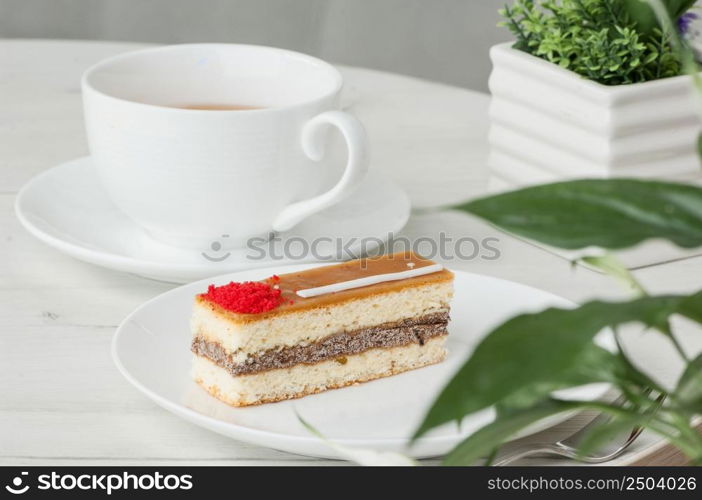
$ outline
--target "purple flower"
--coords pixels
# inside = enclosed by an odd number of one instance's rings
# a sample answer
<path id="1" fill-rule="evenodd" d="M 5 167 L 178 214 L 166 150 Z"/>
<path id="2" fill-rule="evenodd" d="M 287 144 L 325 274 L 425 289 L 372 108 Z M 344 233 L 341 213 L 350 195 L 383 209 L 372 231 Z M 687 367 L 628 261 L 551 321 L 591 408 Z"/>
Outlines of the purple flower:
<path id="1" fill-rule="evenodd" d="M 687 12 L 678 18 L 677 24 L 679 32 L 684 35 L 688 33 L 690 26 L 695 20 L 700 18 L 697 13 L 691 12 Z"/>

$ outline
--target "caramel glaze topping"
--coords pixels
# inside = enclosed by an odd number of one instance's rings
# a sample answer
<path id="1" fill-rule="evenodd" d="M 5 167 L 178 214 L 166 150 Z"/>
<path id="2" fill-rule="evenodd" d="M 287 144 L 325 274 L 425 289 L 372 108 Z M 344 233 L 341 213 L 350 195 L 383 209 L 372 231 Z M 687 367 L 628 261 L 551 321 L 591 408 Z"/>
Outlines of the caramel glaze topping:
<path id="1" fill-rule="evenodd" d="M 306 298 L 299 297 L 295 291 L 323 286 L 375 275 L 401 272 L 435 264 L 434 262 L 411 253 L 401 252 L 384 256 L 355 260 L 333 265 L 319 267 L 295 273 L 284 274 L 264 281 L 281 289 L 282 302 L 280 306 L 270 311 L 258 314 L 241 314 L 228 311 L 205 299 L 202 294 L 196 297 L 196 301 L 207 305 L 214 311 L 227 316 L 233 321 L 240 323 L 252 322 L 282 314 L 292 313 L 314 308 L 326 306 L 379 294 L 395 291 L 409 287 L 416 287 L 453 280 L 453 273 L 445 269 L 437 272 L 396 281 L 388 281 L 367 286 Z"/>

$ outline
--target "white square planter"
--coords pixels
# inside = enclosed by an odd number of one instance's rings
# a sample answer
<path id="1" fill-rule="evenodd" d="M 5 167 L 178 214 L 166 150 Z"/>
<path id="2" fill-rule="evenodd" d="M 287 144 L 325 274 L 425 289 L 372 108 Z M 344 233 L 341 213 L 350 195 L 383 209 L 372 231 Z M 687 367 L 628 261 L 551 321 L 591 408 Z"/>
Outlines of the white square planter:
<path id="1" fill-rule="evenodd" d="M 690 77 L 684 76 L 631 85 L 607 86 L 591 81 L 547 61 L 515 49 L 508 43 L 492 47 L 490 54 L 493 64 L 489 85 L 492 95 L 490 111 L 490 165 L 495 176 L 512 185 L 522 185 L 572 178 L 595 177 L 643 177 L 676 180 L 696 179 L 702 171 L 697 151 L 697 137 L 702 127 Z"/>

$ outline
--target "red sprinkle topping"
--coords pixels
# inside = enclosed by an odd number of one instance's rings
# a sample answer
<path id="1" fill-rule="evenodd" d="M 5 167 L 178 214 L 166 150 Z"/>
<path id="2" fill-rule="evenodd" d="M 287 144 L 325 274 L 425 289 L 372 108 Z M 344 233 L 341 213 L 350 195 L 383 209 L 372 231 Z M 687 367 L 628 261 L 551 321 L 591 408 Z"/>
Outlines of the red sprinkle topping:
<path id="1" fill-rule="evenodd" d="M 242 283 L 232 282 L 227 285 L 219 286 L 209 285 L 207 293 L 202 295 L 205 299 L 217 304 L 227 310 L 244 314 L 256 314 L 265 312 L 273 309 L 279 306 L 282 301 L 280 289 L 275 289 L 267 284 L 259 282 L 244 282 Z"/>

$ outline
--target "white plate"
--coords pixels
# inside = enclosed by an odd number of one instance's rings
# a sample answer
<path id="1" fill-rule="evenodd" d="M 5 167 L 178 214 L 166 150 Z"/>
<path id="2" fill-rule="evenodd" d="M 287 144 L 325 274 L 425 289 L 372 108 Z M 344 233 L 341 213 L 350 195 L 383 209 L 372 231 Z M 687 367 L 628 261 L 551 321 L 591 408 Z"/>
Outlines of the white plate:
<path id="1" fill-rule="evenodd" d="M 356 193 L 348 199 L 307 219 L 290 231 L 281 234 L 268 258 L 258 258 L 260 251 L 245 248 L 228 251 L 208 249 L 204 251 L 184 249 L 162 244 L 154 240 L 115 207 L 109 200 L 97 178 L 90 158 L 86 157 L 59 165 L 35 177 L 17 195 L 16 212 L 20 221 L 31 234 L 51 246 L 78 259 L 104 267 L 166 281 L 183 283 L 238 270 L 285 264 L 346 259 L 351 256 L 338 254 L 339 244 L 353 243 L 344 248 L 355 255 L 374 250 L 392 234 L 402 229 L 409 218 L 410 206 L 408 197 L 397 185 L 379 173 L 372 173 Z M 308 251 L 301 259 L 305 242 L 320 241 L 314 254 Z M 289 248 L 285 257 L 282 249 Z"/>
<path id="2" fill-rule="evenodd" d="M 540 310 L 549 306 L 573 307 L 571 302 L 540 290 L 503 280 L 457 271 L 448 340 L 449 356 L 443 363 L 387 378 L 290 401 L 245 408 L 233 408 L 218 401 L 190 381 L 189 372 L 191 358 L 189 320 L 194 294 L 204 291 L 209 283 L 223 284 L 230 281 L 255 280 L 274 274 L 281 274 L 311 266 L 287 266 L 231 274 L 183 286 L 165 293 L 141 306 L 120 324 L 113 341 L 113 358 L 119 370 L 134 386 L 159 405 L 192 423 L 235 439 L 288 452 L 317 457 L 339 458 L 331 448 L 303 428 L 296 416 L 297 412 L 327 437 L 344 445 L 407 453 L 417 458 L 443 455 L 469 434 L 492 420 L 492 411 L 484 411 L 466 418 L 459 431 L 455 425 L 447 425 L 433 431 L 408 450 L 405 444 L 441 388 L 464 361 L 476 343 L 492 328 L 517 313 Z M 597 399 L 606 392 L 608 386 L 597 384 L 560 392 L 558 396 Z M 559 416 L 529 427 L 530 433 L 542 430 L 568 417 Z"/>

